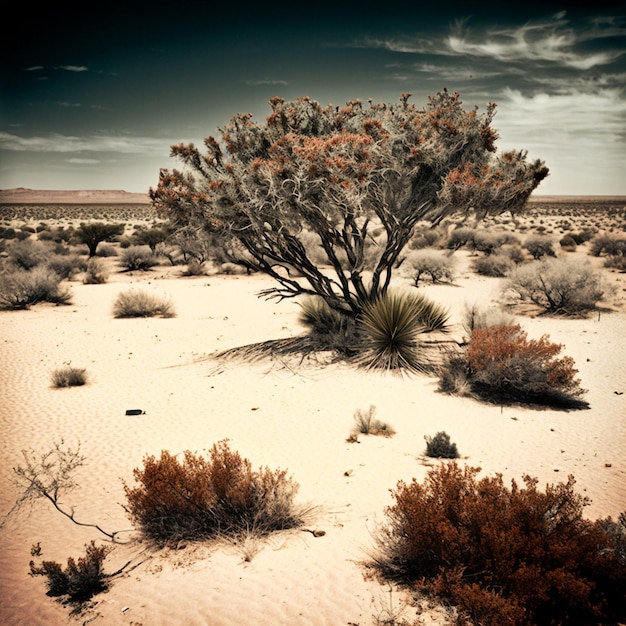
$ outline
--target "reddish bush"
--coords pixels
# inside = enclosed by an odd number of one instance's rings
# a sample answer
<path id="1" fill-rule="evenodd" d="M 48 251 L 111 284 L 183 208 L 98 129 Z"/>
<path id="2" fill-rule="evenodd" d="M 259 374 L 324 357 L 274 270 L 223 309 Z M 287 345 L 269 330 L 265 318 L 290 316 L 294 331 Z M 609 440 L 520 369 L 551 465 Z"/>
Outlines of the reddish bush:
<path id="1" fill-rule="evenodd" d="M 148 537 L 162 543 L 194 538 L 202 538 L 245 530 L 262 534 L 281 529 L 296 527 L 301 523 L 293 503 L 298 486 L 284 471 L 265 468 L 253 472 L 250 462 L 229 448 L 227 439 L 212 446 L 208 459 L 186 450 L 182 463 L 167 451 L 162 451 L 159 459 L 151 456 L 145 457 L 143 469 L 134 469 L 134 476 L 139 485 L 135 487 L 124 486 L 128 503 L 125 509 Z"/>
<path id="2" fill-rule="evenodd" d="M 595 624 L 626 617 L 626 606 L 622 603 L 626 574 L 626 559 L 614 532 L 609 532 L 610 520 L 584 520 L 581 513 L 589 500 L 575 493 L 573 476 L 565 483 L 547 486 L 545 492 L 538 490 L 536 479 L 524 475 L 524 488 L 512 481 L 510 489 L 505 486 L 501 475 L 477 479 L 479 468 L 460 468 L 455 462 L 431 469 L 422 485 L 414 479 L 409 485 L 401 481 L 392 493 L 396 503 L 386 509 L 386 522 L 378 529 L 379 554 L 375 564 L 385 576 L 399 579 L 447 600 L 458 606 L 465 618 L 484 625 Z"/>

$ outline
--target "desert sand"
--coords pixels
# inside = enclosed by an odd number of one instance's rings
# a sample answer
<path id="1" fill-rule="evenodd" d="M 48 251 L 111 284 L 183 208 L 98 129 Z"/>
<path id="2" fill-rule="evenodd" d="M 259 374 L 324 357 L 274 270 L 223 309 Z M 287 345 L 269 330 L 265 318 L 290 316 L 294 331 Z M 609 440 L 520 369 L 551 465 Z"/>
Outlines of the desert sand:
<path id="1" fill-rule="evenodd" d="M 0 515 L 9 511 L 20 493 L 12 481 L 12 469 L 22 461 L 21 450 L 48 451 L 59 440 L 80 445 L 86 461 L 76 474 L 77 487 L 62 499 L 78 519 L 119 532 L 122 540 L 136 539 L 125 513 L 122 480 L 132 483 L 132 472 L 147 454 L 205 451 L 224 438 L 256 467 L 284 468 L 300 484 L 299 501 L 318 506 L 306 528 L 326 531 L 321 537 L 297 529 L 239 545 L 225 542 L 192 544 L 155 551 L 138 541 L 116 546 L 105 562 L 107 571 L 114 571 L 131 559 L 134 566 L 78 616 L 45 594 L 45 580 L 28 576 L 31 546 L 40 541 L 43 558 L 65 563 L 68 557 L 83 555 L 85 543 L 102 538 L 94 529 L 77 527 L 42 500 L 11 514 L 0 531 L 0 624 L 46 626 L 73 624 L 200 626 L 279 625 L 370 625 L 387 618 L 389 611 L 424 624 L 446 624 L 444 609 L 409 606 L 407 593 L 369 578 L 364 565 L 373 546 L 373 534 L 398 480 L 422 479 L 430 467 L 443 462 L 425 457 L 425 437 L 444 429 L 458 446 L 462 463 L 482 468 L 482 474 L 502 473 L 506 481 L 535 475 L 543 486 L 575 477 L 577 490 L 590 498 L 587 517 L 615 517 L 626 508 L 626 274 L 606 273 L 616 290 L 605 310 L 583 319 L 517 316 L 531 339 L 546 334 L 575 360 L 591 409 L 571 412 L 524 407 L 501 407 L 439 393 L 435 377 L 399 376 L 317 361 L 262 360 L 254 363 L 213 358 L 217 350 L 303 333 L 295 301 L 276 303 L 256 297 L 273 282 L 263 275 L 180 278 L 180 268 L 160 267 L 145 273 L 112 273 L 107 284 L 93 286 L 72 281 L 73 303 L 69 306 L 38 305 L 27 311 L 0 313 L 0 368 L 2 453 L 0 467 Z M 488 304 L 498 299 L 500 279 L 480 277 L 465 268 L 453 285 L 425 285 L 424 293 L 449 307 L 454 336 L 460 337 L 464 304 Z M 133 285 L 173 299 L 177 315 L 170 319 L 114 319 L 111 310 L 116 294 Z M 359 443 L 347 443 L 356 410 L 370 407 L 397 432 L 392 438 L 359 435 Z M 65 389 L 51 389 L 50 373 L 65 363 L 88 370 L 88 385 Z M 126 416 L 126 409 L 141 409 L 142 415 Z M 467 265 L 470 253 L 459 251 L 459 258 Z"/>

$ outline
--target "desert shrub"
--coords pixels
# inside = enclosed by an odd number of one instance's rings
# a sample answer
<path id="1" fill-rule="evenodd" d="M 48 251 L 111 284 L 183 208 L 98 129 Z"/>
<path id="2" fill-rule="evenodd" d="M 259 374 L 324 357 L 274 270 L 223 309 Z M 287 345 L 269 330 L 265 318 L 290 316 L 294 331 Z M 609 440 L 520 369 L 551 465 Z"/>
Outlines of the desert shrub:
<path id="1" fill-rule="evenodd" d="M 14 228 L 12 227 L 4 227 L 0 228 L 0 237 L 1 237 L 6 240 L 11 240 L 16 238 L 16 232 Z"/>
<path id="2" fill-rule="evenodd" d="M 428 224 L 421 224 L 416 227 L 413 235 L 408 244 L 408 248 L 411 250 L 416 250 L 426 248 L 434 248 L 438 246 L 443 238 L 446 237 L 442 228 L 435 228 Z"/>
<path id="3" fill-rule="evenodd" d="M 37 567 L 33 561 L 30 562 L 30 576 L 45 576 L 48 590 L 48 596 L 68 596 L 71 602 L 83 602 L 108 588 L 108 576 L 103 569 L 103 563 L 111 548 L 110 546 L 96 546 L 94 541 L 85 546 L 86 550 L 85 555 L 76 559 L 69 557 L 65 569 L 59 563 L 52 561 L 44 561 Z"/>
<path id="4" fill-rule="evenodd" d="M 147 245 L 154 254 L 158 244 L 165 242 L 172 233 L 170 228 L 165 225 L 160 225 L 147 229 L 143 228 L 136 231 L 133 236 L 136 245 Z"/>
<path id="5" fill-rule="evenodd" d="M 546 259 L 515 268 L 508 276 L 508 280 L 504 288 L 510 290 L 523 300 L 529 301 L 552 313 L 575 315 L 594 309 L 605 293 L 606 288 L 600 276 L 587 261 L 560 259 Z"/>
<path id="6" fill-rule="evenodd" d="M 28 309 L 31 305 L 43 302 L 58 304 L 70 304 L 72 296 L 68 288 L 61 285 L 61 278 L 53 271 L 43 266 L 39 266 L 30 271 L 20 270 L 0 274 L 0 308 L 7 309 Z"/>
<path id="7" fill-rule="evenodd" d="M 517 243 L 510 244 L 504 244 L 499 250 L 500 254 L 507 257 L 517 265 L 518 264 L 523 263 L 526 259 L 526 255 L 521 245 Z"/>
<path id="8" fill-rule="evenodd" d="M 597 230 L 590 228 L 585 228 L 577 233 L 571 233 L 571 235 L 577 245 L 580 245 L 588 241 L 593 237 Z"/>
<path id="9" fill-rule="evenodd" d="M 354 414 L 354 420 L 355 424 L 352 433 L 353 441 L 360 434 L 389 437 L 395 435 L 395 430 L 388 424 L 382 421 L 376 417 L 377 408 L 371 404 L 367 410 L 357 409 Z"/>
<path id="10" fill-rule="evenodd" d="M 553 246 L 553 242 L 550 237 L 539 235 L 529 235 L 523 243 L 523 247 L 531 254 L 534 259 L 539 259 L 547 256 L 550 257 L 556 257 L 556 253 Z"/>
<path id="11" fill-rule="evenodd" d="M 186 451 L 181 460 L 163 450 L 160 457 L 148 456 L 144 458 L 144 466 L 133 471 L 137 486 L 124 485 L 127 501 L 126 511 L 147 537 L 161 544 L 174 543 L 182 539 L 195 539 L 210 538 L 222 534 L 236 534 L 244 531 L 262 535 L 276 531 L 301 526 L 301 513 L 294 502 L 299 485 L 282 470 L 271 470 L 265 467 L 254 472 L 249 461 L 230 449 L 227 440 L 222 440 L 211 448 L 208 458 Z"/>
<path id="12" fill-rule="evenodd" d="M 423 371 L 429 368 L 419 342 L 420 334 L 430 332 L 447 330 L 448 314 L 444 308 L 418 293 L 399 290 L 391 290 L 364 305 L 359 322 L 359 333 L 364 346 L 360 361 L 367 367 L 391 370 Z"/>
<path id="13" fill-rule="evenodd" d="M 432 437 L 428 436 L 425 436 L 426 444 L 426 456 L 436 458 L 442 458 L 453 459 L 458 458 L 459 455 L 457 445 L 451 441 L 450 436 L 444 431 L 440 431 Z"/>
<path id="14" fill-rule="evenodd" d="M 475 231 L 472 246 L 474 250 L 490 255 L 497 251 L 504 243 L 510 243 L 519 242 L 515 237 L 508 233 L 491 231 L 484 229 L 479 229 Z"/>
<path id="15" fill-rule="evenodd" d="M 196 259 L 190 259 L 188 263 L 186 268 L 183 273 L 186 276 L 202 276 L 207 274 L 207 270 L 203 262 L 201 262 Z"/>
<path id="16" fill-rule="evenodd" d="M 73 235 L 76 240 L 81 243 L 87 245 L 90 257 L 95 256 L 97 252 L 98 245 L 103 242 L 110 242 L 123 234 L 125 228 L 124 224 L 118 224 L 98 222 L 88 222 L 86 223 L 81 223 L 79 227 L 75 230 Z"/>
<path id="17" fill-rule="evenodd" d="M 626 271 L 626 254 L 621 256 L 616 256 L 606 257 L 604 263 L 604 267 L 612 269 L 616 269 L 623 272 Z"/>
<path id="18" fill-rule="evenodd" d="M 29 270 L 46 263 L 50 250 L 48 246 L 41 242 L 28 239 L 30 240 L 14 241 L 10 247 L 8 253 L 8 261 L 18 269 Z"/>
<path id="19" fill-rule="evenodd" d="M 610 256 L 626 256 L 626 235 L 613 235 L 608 233 L 604 233 L 595 236 L 590 242 L 590 246 L 589 253 L 593 256 L 599 257 L 603 255 Z"/>
<path id="20" fill-rule="evenodd" d="M 70 365 L 63 366 L 65 367 L 55 369 L 52 373 L 51 378 L 52 387 L 60 388 L 85 385 L 87 381 L 86 369 L 82 368 L 77 368 Z"/>
<path id="21" fill-rule="evenodd" d="M 466 303 L 464 308 L 462 326 L 469 333 L 478 328 L 485 328 L 493 326 L 514 324 L 514 317 L 510 315 L 501 309 L 492 307 L 488 308 L 480 306 L 476 304 L 470 305 Z"/>
<path id="22" fill-rule="evenodd" d="M 92 257 L 87 262 L 85 273 L 83 279 L 83 284 L 102 284 L 107 282 L 109 273 L 105 263 L 99 257 Z"/>
<path id="23" fill-rule="evenodd" d="M 559 243 L 562 249 L 569 251 L 575 251 L 577 246 L 576 240 L 574 238 L 571 234 L 567 234 L 563 237 L 562 237 Z"/>
<path id="24" fill-rule="evenodd" d="M 53 271 L 63 279 L 69 279 L 86 269 L 87 263 L 84 259 L 77 255 L 63 254 L 51 254 L 46 263 L 47 267 Z"/>
<path id="25" fill-rule="evenodd" d="M 515 268 L 515 263 L 511 258 L 503 254 L 496 253 L 474 259 L 472 265 L 475 272 L 483 276 L 496 277 L 504 277 L 509 272 Z"/>
<path id="26" fill-rule="evenodd" d="M 298 303 L 300 307 L 299 320 L 304 326 L 308 327 L 310 335 L 319 349 L 336 350 L 340 352 L 349 352 L 355 350 L 356 341 L 354 320 L 330 308 L 324 299 L 319 296 L 304 296 Z"/>
<path id="27" fill-rule="evenodd" d="M 98 248 L 97 256 L 105 258 L 118 256 L 118 249 L 114 245 L 106 243 L 101 243 Z"/>
<path id="28" fill-rule="evenodd" d="M 158 260 L 152 253 L 152 252 L 148 246 L 131 246 L 122 250 L 119 259 L 119 264 L 125 271 L 147 271 L 158 264 Z"/>
<path id="29" fill-rule="evenodd" d="M 429 278 L 433 283 L 446 282 L 452 282 L 455 275 L 455 268 L 456 260 L 450 256 L 438 251 L 421 249 L 410 252 L 406 257 L 403 263 L 405 273 L 410 274 L 414 281 L 415 286 L 418 287 L 420 279 L 424 276 Z"/>
<path id="30" fill-rule="evenodd" d="M 153 295 L 142 290 L 128 290 L 119 294 L 114 303 L 113 308 L 113 314 L 115 318 L 154 317 L 159 317 L 170 318 L 175 316 L 175 311 L 172 302 L 167 299 Z"/>
<path id="31" fill-rule="evenodd" d="M 423 483 L 400 481 L 392 493 L 395 502 L 385 510 L 385 521 L 377 528 L 374 566 L 387 578 L 408 583 L 456 605 L 466 622 L 488 626 L 542 626 L 550 624 L 588 624 L 613 623 L 626 618 L 623 590 L 626 583 L 626 567 L 613 534 L 605 531 L 606 522 L 586 520 L 582 514 L 588 500 L 575 492 L 573 476 L 565 483 L 547 485 L 544 492 L 538 488 L 538 480 L 524 475 L 522 487 L 513 480 L 509 489 L 500 475 L 478 479 L 479 468 L 463 467 L 453 462 L 430 469 Z"/>
<path id="32" fill-rule="evenodd" d="M 547 334 L 536 340 L 527 338 L 527 334 L 518 324 L 493 326 L 473 329 L 465 355 L 467 384 L 475 395 L 486 400 L 503 404 L 522 402 L 569 408 L 585 408 L 589 405 L 579 398 L 585 393 L 580 384 L 573 360 L 570 356 L 558 357 L 563 345 L 551 343 Z M 459 355 L 454 355 L 452 364 L 458 377 L 460 373 Z"/>
<path id="33" fill-rule="evenodd" d="M 476 229 L 468 227 L 457 227 L 449 234 L 446 246 L 447 248 L 455 250 L 465 246 L 472 248 Z"/>

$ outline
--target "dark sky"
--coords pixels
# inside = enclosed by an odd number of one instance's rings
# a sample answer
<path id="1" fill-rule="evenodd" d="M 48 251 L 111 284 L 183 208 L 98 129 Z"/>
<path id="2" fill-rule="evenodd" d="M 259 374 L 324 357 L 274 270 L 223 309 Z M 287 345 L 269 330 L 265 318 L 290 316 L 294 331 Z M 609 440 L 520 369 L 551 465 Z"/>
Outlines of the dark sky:
<path id="1" fill-rule="evenodd" d="M 238 112 L 251 112 L 260 123 L 269 112 L 268 100 L 277 94 L 288 100 L 307 95 L 324 105 L 355 99 L 395 102 L 402 92 L 411 92 L 418 107 L 428 96 L 444 88 L 459 92 L 467 107 L 498 103 L 494 126 L 500 133 L 499 149 L 527 149 L 531 158 L 543 158 L 552 172 L 537 194 L 626 194 L 626 2 L 591 2 L 584 9 L 568 3 L 419 1 L 366 3 L 270 2 L 252 7 L 222 0 L 218 9 L 208 2 L 86 4 L 84 9 L 37 8 L 25 1 L 3 20 L 0 95 L 0 188 L 25 187 L 36 189 L 123 189 L 142 193 L 157 184 L 159 168 L 179 166 L 169 155 L 169 145 L 182 142 L 199 143 Z"/>

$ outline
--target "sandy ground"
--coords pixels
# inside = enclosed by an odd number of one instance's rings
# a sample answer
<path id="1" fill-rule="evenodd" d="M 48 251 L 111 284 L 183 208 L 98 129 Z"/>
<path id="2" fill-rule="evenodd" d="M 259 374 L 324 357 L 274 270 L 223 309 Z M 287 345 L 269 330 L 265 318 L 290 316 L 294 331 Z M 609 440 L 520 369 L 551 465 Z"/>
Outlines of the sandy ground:
<path id="1" fill-rule="evenodd" d="M 75 526 L 43 500 L 10 516 L 0 531 L 0 623 L 7 625 L 122 624 L 150 626 L 309 625 L 369 625 L 385 619 L 389 610 L 416 621 L 419 608 L 406 605 L 406 594 L 367 577 L 364 564 L 373 545 L 373 532 L 392 500 L 389 490 L 400 480 L 421 479 L 437 461 L 424 457 L 424 437 L 445 429 L 459 448 L 463 462 L 520 482 L 523 473 L 537 477 L 542 485 L 576 477 L 577 489 L 592 500 L 585 512 L 590 518 L 616 516 L 626 509 L 626 354 L 625 274 L 608 275 L 617 290 L 610 310 L 585 319 L 517 318 L 533 339 L 547 333 L 575 360 L 591 409 L 569 412 L 492 406 L 437 392 L 437 380 L 424 376 L 403 377 L 356 370 L 348 365 L 263 361 L 253 364 L 209 358 L 217 350 L 303 333 L 295 302 L 276 303 L 259 299 L 256 294 L 273 283 L 264 275 L 180 278 L 175 268 L 159 268 L 149 273 L 112 274 L 104 286 L 72 282 L 73 305 L 60 307 L 39 305 L 26 312 L 0 312 L 0 423 L 1 427 L 0 514 L 8 512 L 20 493 L 12 482 L 12 469 L 22 461 L 20 450 L 48 451 L 59 440 L 79 445 L 87 461 L 76 473 L 77 487 L 62 499 L 80 521 L 96 523 L 108 530 L 128 530 L 122 481 L 132 482 L 132 471 L 148 453 L 205 451 L 224 438 L 254 465 L 287 469 L 300 485 L 299 500 L 319 507 L 306 528 L 326 531 L 320 538 L 301 530 L 279 533 L 265 541 L 244 544 L 206 543 L 153 552 L 137 541 L 117 547 L 105 561 L 109 572 L 132 560 L 135 568 L 122 576 L 79 617 L 46 595 L 44 578 L 28 576 L 31 545 L 41 541 L 43 558 L 65 563 L 68 556 L 81 556 L 86 542 L 100 537 L 96 530 Z M 500 281 L 463 271 L 454 285 L 423 287 L 428 296 L 449 306 L 452 324 L 459 324 L 465 303 L 487 304 L 498 297 Z M 110 310 L 117 294 L 133 285 L 172 298 L 178 315 L 171 319 L 114 319 Z M 372 406 L 397 432 L 392 438 L 360 436 L 359 443 L 347 443 L 356 410 Z M 90 382 L 82 388 L 52 389 L 49 374 L 65 363 L 86 368 Z M 422 624 L 445 624 L 443 611 L 433 608 L 421 611 Z M 126 409 L 142 409 L 146 414 L 126 417 Z"/>

